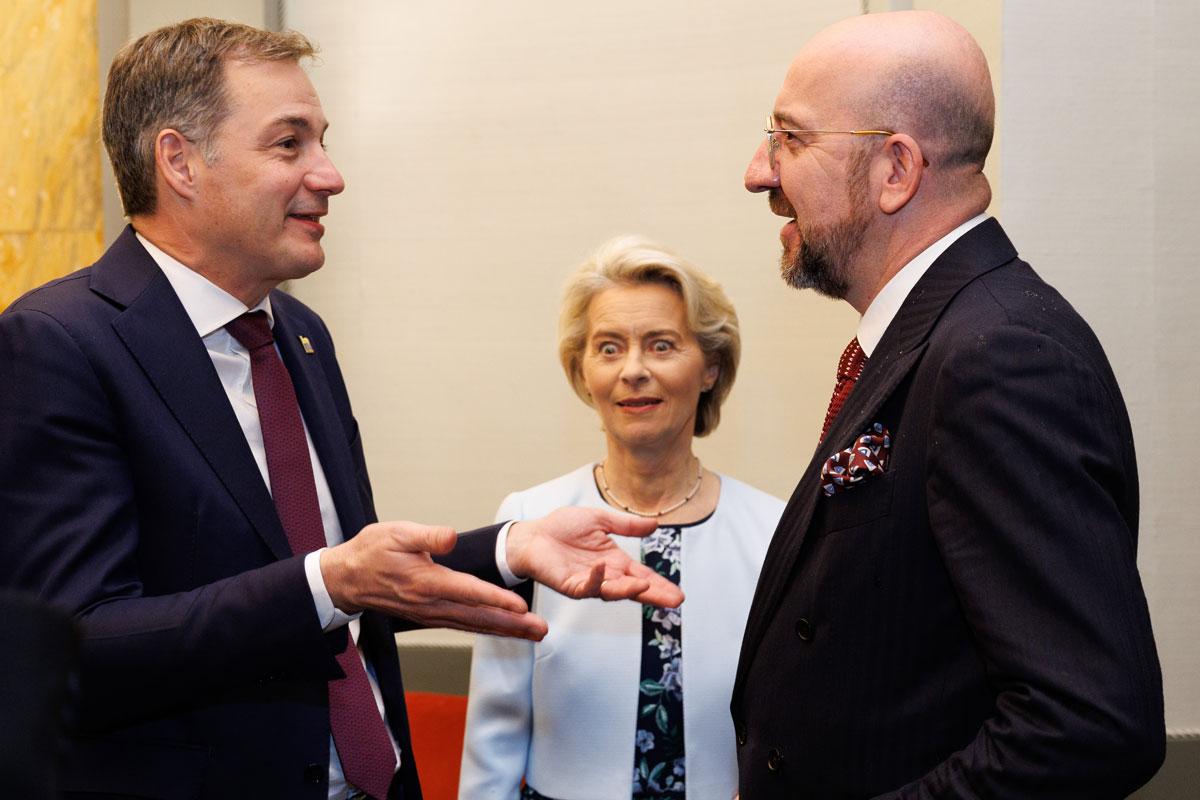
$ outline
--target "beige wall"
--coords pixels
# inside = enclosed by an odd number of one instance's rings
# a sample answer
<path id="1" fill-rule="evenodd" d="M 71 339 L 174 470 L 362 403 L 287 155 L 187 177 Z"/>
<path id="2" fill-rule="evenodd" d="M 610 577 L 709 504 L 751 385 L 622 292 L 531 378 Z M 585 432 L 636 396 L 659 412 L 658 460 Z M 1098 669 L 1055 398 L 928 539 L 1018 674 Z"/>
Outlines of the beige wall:
<path id="1" fill-rule="evenodd" d="M 777 274 L 779 218 L 769 214 L 764 197 L 746 194 L 740 181 L 791 55 L 807 34 L 859 8 L 855 1 L 765 2 L 749 13 L 741 5 L 625 0 L 600 4 L 430 2 L 360 2 L 351 16 L 324 2 L 290 2 L 286 22 L 320 42 L 326 58 L 312 73 L 332 123 L 327 142 L 348 183 L 346 195 L 334 199 L 327 227 L 328 266 L 292 289 L 320 310 L 333 329 L 364 433 L 381 515 L 470 526 L 486 522 L 505 493 L 540 482 L 604 454 L 596 417 L 570 393 L 555 357 L 555 328 L 561 285 L 570 270 L 603 239 L 628 230 L 648 234 L 679 250 L 722 281 L 741 314 L 745 342 L 743 366 L 720 429 L 696 448 L 707 465 L 785 496 L 812 452 L 840 351 L 855 329 L 855 315 L 846 306 L 785 289 Z"/>
<path id="2" fill-rule="evenodd" d="M 5 119 L 0 131 L 0 310 L 30 288 L 93 261 L 101 251 L 100 165 L 96 147 L 98 110 L 96 78 L 95 0 L 8 0 L 0 17 L 0 95 L 4 100 Z"/>

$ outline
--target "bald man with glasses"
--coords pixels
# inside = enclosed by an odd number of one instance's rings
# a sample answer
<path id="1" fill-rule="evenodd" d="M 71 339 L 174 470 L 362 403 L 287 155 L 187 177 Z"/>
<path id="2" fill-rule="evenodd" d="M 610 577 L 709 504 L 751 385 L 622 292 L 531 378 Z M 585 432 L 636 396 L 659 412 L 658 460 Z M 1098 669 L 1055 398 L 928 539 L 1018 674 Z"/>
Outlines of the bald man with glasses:
<path id="1" fill-rule="evenodd" d="M 975 40 L 957 24 L 929 11 L 854 17 L 819 32 L 794 59 L 744 181 L 783 218 L 781 273 L 787 284 L 848 302 L 862 318 L 838 365 L 834 390 L 816 448 L 773 537 L 747 623 L 732 701 L 742 798 L 1020 799 L 1123 798 L 1154 775 L 1164 756 L 1163 685 L 1137 562 L 1138 483 L 1131 428 L 1120 391 L 1100 344 L 1068 302 L 1022 261 L 997 221 L 985 214 L 992 195 L 982 168 L 992 140 L 994 103 L 987 64 Z"/>

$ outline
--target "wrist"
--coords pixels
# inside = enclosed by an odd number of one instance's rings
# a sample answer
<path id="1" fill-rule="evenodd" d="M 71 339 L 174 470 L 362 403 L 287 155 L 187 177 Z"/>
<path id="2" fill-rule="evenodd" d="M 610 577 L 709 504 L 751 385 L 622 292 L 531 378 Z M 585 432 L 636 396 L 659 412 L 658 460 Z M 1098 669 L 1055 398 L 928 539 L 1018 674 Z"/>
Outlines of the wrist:
<path id="1" fill-rule="evenodd" d="M 509 573 L 519 581 L 527 580 L 529 576 L 524 557 L 529 537 L 529 524 L 517 521 L 510 524 L 506 532 L 504 558 Z"/>
<path id="2" fill-rule="evenodd" d="M 345 558 L 345 545 L 321 550 L 319 560 L 320 571 L 328 594 L 335 608 L 347 614 L 356 614 L 362 611 L 363 607 L 355 602 L 351 594 L 353 583 L 350 579 L 352 572 Z"/>

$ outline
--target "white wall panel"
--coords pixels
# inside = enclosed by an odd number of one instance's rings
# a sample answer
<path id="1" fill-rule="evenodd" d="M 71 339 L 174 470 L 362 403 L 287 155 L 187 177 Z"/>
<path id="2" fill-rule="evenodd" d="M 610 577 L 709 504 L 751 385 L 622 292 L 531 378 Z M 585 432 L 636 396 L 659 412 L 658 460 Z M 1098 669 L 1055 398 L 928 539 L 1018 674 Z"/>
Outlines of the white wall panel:
<path id="1" fill-rule="evenodd" d="M 1189 0 L 1110 2 L 1006 0 L 1003 13 L 1002 220 L 1025 258 L 1070 299 L 1095 328 L 1111 359 L 1132 415 L 1143 496 L 1139 564 L 1149 600 L 1164 673 L 1169 729 L 1200 729 L 1200 508 L 1193 466 L 1200 442 L 1196 423 L 1200 362 L 1196 355 L 1197 253 L 1200 247 L 1195 188 L 1200 182 L 1195 142 L 1200 126 L 1200 51 L 1194 42 L 1200 29 L 1200 6 Z"/>
<path id="2" fill-rule="evenodd" d="M 289 1 L 285 24 L 312 36 L 323 48 L 323 63 L 311 72 L 332 125 L 326 141 L 349 186 L 328 217 L 326 268 L 291 288 L 322 312 L 334 332 L 361 423 L 381 515 L 466 526 L 485 522 L 506 493 L 547 479 L 604 454 L 596 416 L 571 394 L 556 361 L 555 330 L 561 286 L 573 267 L 603 240 L 621 232 L 642 232 L 678 250 L 722 281 L 741 313 L 745 343 L 742 370 L 719 430 L 697 448 L 708 465 L 786 497 L 811 455 L 841 349 L 852 334 L 857 318 L 847 306 L 788 290 L 777 277 L 779 219 L 742 187 L 742 177 L 793 52 L 817 28 L 860 9 L 855 0 L 754 4 L 663 2 L 554 3 L 537 0 L 491 3 L 470 0 L 336 3 Z"/>

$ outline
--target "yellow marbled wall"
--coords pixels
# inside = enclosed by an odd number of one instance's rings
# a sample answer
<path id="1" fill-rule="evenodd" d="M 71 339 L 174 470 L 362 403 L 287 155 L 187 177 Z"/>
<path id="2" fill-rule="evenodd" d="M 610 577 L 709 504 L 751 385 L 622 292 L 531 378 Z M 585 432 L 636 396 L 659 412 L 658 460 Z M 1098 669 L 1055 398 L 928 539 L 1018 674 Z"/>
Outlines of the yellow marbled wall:
<path id="1" fill-rule="evenodd" d="M 0 90 L 5 120 L 0 126 L 0 310 L 29 288 L 94 261 L 102 249 L 102 215 L 99 131 L 96 14 L 96 0 L 4 0 L 0 20 Z"/>

